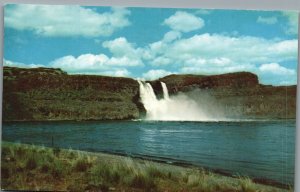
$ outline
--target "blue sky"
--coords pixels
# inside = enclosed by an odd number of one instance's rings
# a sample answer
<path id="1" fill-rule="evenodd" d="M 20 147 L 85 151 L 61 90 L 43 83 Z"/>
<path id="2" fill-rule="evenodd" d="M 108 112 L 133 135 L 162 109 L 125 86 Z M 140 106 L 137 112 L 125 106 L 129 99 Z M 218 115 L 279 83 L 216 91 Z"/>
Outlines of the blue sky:
<path id="1" fill-rule="evenodd" d="M 179 74 L 217 74 L 240 71 L 248 71 L 257 74 L 261 82 L 265 84 L 279 85 L 296 84 L 297 79 L 298 27 L 298 16 L 296 12 L 268 11 L 224 10 L 190 9 L 179 9 L 96 7 L 40 5 L 18 5 L 13 4 L 5 6 L 4 27 L 4 65 L 22 67 L 51 67 L 60 68 L 71 74 L 92 74 L 129 77 L 147 79 L 154 79 L 174 73 Z"/>

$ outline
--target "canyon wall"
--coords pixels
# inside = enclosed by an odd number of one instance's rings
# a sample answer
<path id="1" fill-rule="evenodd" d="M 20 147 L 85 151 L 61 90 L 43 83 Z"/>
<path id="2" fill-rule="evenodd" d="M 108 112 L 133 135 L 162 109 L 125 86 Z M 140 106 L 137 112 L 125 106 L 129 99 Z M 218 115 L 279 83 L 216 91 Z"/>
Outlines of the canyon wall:
<path id="1" fill-rule="evenodd" d="M 69 75 L 60 69 L 44 68 L 27 69 L 11 67 L 3 67 L 3 121 L 25 121 L 64 120 L 121 120 L 142 118 L 146 112 L 144 107 L 139 98 L 139 86 L 138 82 L 130 78 L 113 77 L 90 75 Z M 223 109 L 226 116 L 234 118 L 270 118 L 274 119 L 291 118 L 296 118 L 296 86 L 268 86 L 260 84 L 256 75 L 248 72 L 239 72 L 220 75 L 205 76 L 201 75 L 172 75 L 150 82 L 157 96 L 161 97 L 162 93 L 162 89 L 160 81 L 165 82 L 171 97 L 180 94 L 184 94 L 195 101 L 200 100 L 205 97 L 211 99 L 215 105 Z"/>

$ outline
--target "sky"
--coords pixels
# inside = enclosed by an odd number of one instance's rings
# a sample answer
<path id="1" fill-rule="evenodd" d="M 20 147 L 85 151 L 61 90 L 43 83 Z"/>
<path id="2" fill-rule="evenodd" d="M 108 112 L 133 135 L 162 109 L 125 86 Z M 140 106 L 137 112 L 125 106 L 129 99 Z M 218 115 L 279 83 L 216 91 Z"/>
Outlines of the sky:
<path id="1" fill-rule="evenodd" d="M 291 85 L 297 83 L 298 27 L 298 13 L 286 11 L 261 11 L 198 9 L 134 8 L 116 7 L 99 7 L 68 5 L 39 5 L 9 4 L 4 7 L 4 65 L 29 68 L 40 67 L 60 68 L 70 74 L 91 74 L 129 77 L 139 79 L 153 80 L 171 74 L 196 74 L 207 75 L 243 71 L 247 71 L 257 74 L 261 83 L 273 85 Z"/>

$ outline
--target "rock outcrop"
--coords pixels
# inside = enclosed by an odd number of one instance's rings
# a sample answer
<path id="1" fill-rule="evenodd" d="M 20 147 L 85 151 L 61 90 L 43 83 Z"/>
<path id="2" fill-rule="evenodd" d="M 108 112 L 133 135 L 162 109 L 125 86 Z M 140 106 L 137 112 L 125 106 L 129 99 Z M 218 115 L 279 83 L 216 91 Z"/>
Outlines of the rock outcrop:
<path id="1" fill-rule="evenodd" d="M 28 69 L 4 67 L 3 96 L 3 121 L 18 120 L 87 120 L 131 119 L 138 118 L 143 107 L 139 100 L 139 89 L 138 84 L 135 80 L 128 78 L 119 78 L 102 76 L 84 75 L 68 75 L 59 69 L 42 68 Z"/>
<path id="2" fill-rule="evenodd" d="M 259 84 L 258 78 L 255 74 L 247 72 L 239 72 L 235 73 L 231 73 L 219 75 L 204 76 L 192 75 L 169 75 L 151 83 L 155 89 L 157 95 L 162 95 L 162 90 L 158 85 L 160 80 L 161 81 L 165 82 L 171 94 L 175 94 L 182 92 L 197 100 L 197 97 L 201 97 L 201 95 L 208 95 L 214 100 L 216 105 L 223 109 L 227 117 L 238 118 L 254 118 L 283 119 L 287 118 L 292 119 L 296 118 L 296 85 L 290 86 L 271 86 Z M 196 94 L 192 93 L 197 89 L 201 91 Z"/>
<path id="3" fill-rule="evenodd" d="M 129 78 L 113 77 L 90 75 L 69 75 L 60 69 L 44 68 L 27 69 L 11 67 L 4 67 L 3 72 L 3 121 L 25 121 L 64 120 L 113 120 L 134 119 L 139 118 L 145 115 L 145 110 L 142 104 L 139 100 L 139 86 L 137 81 Z M 150 82 L 158 96 L 162 94 L 162 89 L 159 81 L 165 82 L 171 95 L 175 95 L 179 93 L 183 93 L 196 100 L 203 93 L 208 94 L 218 102 L 218 105 L 222 106 L 228 116 L 237 117 L 242 115 L 247 118 L 295 118 L 296 108 L 296 86 L 281 86 L 277 87 L 260 85 L 256 75 L 248 72 L 239 72 L 220 75 L 205 76 L 199 75 L 170 75 L 155 81 Z M 201 90 L 196 95 L 193 90 Z"/>

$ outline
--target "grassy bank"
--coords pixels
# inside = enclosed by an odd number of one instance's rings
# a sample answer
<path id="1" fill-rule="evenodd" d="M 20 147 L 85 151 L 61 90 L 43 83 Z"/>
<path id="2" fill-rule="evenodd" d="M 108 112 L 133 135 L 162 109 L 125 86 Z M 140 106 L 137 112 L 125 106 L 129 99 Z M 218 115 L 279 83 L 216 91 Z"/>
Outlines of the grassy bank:
<path id="1" fill-rule="evenodd" d="M 75 191 L 137 191 L 176 191 L 223 192 L 253 192 L 258 191 L 262 192 L 275 191 L 288 191 L 286 190 L 254 183 L 248 178 L 232 178 L 209 172 L 197 168 L 185 168 L 177 166 L 119 156 L 100 153 L 93 153 L 73 150 L 69 150 L 3 142 L 2 145 L 1 178 L 1 188 L 9 190 Z"/>

